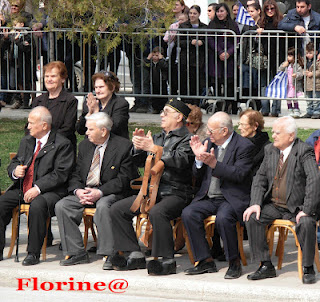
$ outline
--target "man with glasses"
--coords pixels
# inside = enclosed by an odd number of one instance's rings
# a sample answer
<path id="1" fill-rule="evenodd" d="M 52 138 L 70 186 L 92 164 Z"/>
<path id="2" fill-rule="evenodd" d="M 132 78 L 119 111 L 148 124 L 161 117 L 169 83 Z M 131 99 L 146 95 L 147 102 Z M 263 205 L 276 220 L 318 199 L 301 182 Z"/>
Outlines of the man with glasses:
<path id="1" fill-rule="evenodd" d="M 162 257 L 162 260 L 153 260 L 148 263 L 148 273 L 154 275 L 163 275 L 176 273 L 176 263 L 174 259 L 174 244 L 172 231 L 172 227 L 170 221 L 180 216 L 183 209 L 190 203 L 192 196 L 192 166 L 194 158 L 189 142 L 190 138 L 190 134 L 185 126 L 185 122 L 191 110 L 183 102 L 176 100 L 170 100 L 165 106 L 161 114 L 161 121 L 162 133 L 157 134 L 152 136 L 150 130 L 146 135 L 143 129 L 136 129 L 133 134 L 133 157 L 135 162 L 141 166 L 144 165 L 146 157 L 150 152 L 155 152 L 155 147 L 159 146 L 163 147 L 163 151 L 161 159 L 164 165 L 164 171 L 160 180 L 156 203 L 149 212 L 149 219 L 152 225 L 153 232 L 152 245 L 152 257 Z M 111 208 L 111 214 L 114 236 L 115 250 L 124 252 L 123 256 L 118 255 L 112 258 L 112 263 L 115 269 L 120 270 L 125 270 L 142 269 L 146 267 L 145 255 L 141 252 L 135 232 L 132 225 L 132 218 L 140 213 L 140 208 L 136 211 L 132 212 L 130 208 L 135 200 L 136 196 L 117 201 Z"/>
<path id="2" fill-rule="evenodd" d="M 209 22 L 213 20 L 215 16 L 215 11 L 217 4 L 218 3 L 210 3 L 208 6 L 207 12 L 209 20 Z"/>
<path id="3" fill-rule="evenodd" d="M 215 227 L 218 231 L 223 241 L 226 258 L 229 262 L 229 268 L 224 278 L 229 279 L 239 278 L 242 272 L 239 255 L 236 226 L 237 221 L 242 221 L 242 216 L 244 211 L 248 205 L 250 200 L 250 183 L 251 185 L 250 173 L 252 165 L 252 152 L 255 146 L 247 139 L 242 137 L 234 131 L 232 121 L 229 115 L 223 112 L 216 112 L 208 121 L 207 128 L 207 133 L 209 137 L 203 144 L 197 135 L 191 138 L 190 144 L 196 158 L 193 169 L 196 179 L 202 181 L 200 189 L 190 205 L 183 210 L 182 215 L 183 222 L 188 234 L 194 258 L 198 265 L 186 270 L 185 273 L 190 275 L 217 272 L 215 263 L 211 255 L 208 243 L 206 239 L 203 220 L 209 216 L 216 215 Z"/>
<path id="4" fill-rule="evenodd" d="M 273 125 L 272 134 L 274 142 L 266 147 L 264 159 L 256 175 L 253 180 L 250 207 L 243 213 L 243 219 L 246 223 L 252 256 L 258 258 L 260 265 L 257 271 L 247 276 L 248 280 L 258 280 L 276 277 L 276 272 L 270 258 L 266 235 L 266 228 L 274 219 L 287 219 L 296 222 L 296 233 L 302 250 L 303 284 L 311 284 L 316 282 L 316 278 L 313 263 L 315 254 L 316 234 L 316 223 L 319 209 L 320 195 L 320 176 L 313 149 L 297 137 L 297 127 L 293 117 L 283 117 L 276 120 Z"/>

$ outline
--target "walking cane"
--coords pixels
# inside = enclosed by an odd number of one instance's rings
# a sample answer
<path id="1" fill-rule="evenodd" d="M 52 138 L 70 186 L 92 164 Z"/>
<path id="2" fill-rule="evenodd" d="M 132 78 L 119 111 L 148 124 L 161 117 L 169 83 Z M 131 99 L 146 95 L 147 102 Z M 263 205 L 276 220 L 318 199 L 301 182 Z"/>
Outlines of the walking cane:
<path id="1" fill-rule="evenodd" d="M 19 242 L 20 224 L 20 220 L 21 212 L 20 214 L 21 208 L 21 204 L 23 196 L 23 178 L 20 178 L 19 181 L 19 196 L 18 213 L 18 223 L 17 230 L 16 247 L 16 251 L 15 262 L 19 262 L 19 254 L 18 256 L 19 250 Z M 23 159 L 19 158 L 18 159 L 21 165 L 23 165 Z"/>

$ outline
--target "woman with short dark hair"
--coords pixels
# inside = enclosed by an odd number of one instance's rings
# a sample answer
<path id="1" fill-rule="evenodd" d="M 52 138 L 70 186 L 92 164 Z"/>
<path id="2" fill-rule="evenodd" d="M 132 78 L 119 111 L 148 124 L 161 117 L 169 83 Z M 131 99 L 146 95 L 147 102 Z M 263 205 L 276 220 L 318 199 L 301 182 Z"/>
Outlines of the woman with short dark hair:
<path id="1" fill-rule="evenodd" d="M 77 122 L 76 127 L 77 132 L 82 135 L 87 131 L 85 125 L 86 121 L 85 117 L 100 111 L 107 113 L 111 117 L 113 124 L 111 132 L 122 137 L 129 138 L 128 126 L 129 114 L 129 105 L 125 98 L 116 95 L 120 88 L 120 83 L 118 77 L 112 71 L 104 71 L 102 70 L 92 76 L 92 80 L 95 91 L 95 96 L 91 93 L 89 93 L 83 105 L 83 111 Z"/>

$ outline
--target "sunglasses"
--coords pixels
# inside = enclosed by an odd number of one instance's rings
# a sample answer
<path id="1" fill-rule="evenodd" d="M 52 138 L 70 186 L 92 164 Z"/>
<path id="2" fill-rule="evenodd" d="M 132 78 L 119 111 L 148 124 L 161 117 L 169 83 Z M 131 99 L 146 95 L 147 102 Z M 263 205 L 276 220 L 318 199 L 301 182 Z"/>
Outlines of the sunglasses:
<path id="1" fill-rule="evenodd" d="M 117 79 L 111 72 L 103 70 L 102 70 L 98 73 L 101 73 L 105 75 L 106 77 L 111 79 L 112 80 L 117 81 Z"/>
<path id="2" fill-rule="evenodd" d="M 264 10 L 269 11 L 274 11 L 275 9 L 275 7 L 270 7 L 272 8 L 267 8 Z"/>

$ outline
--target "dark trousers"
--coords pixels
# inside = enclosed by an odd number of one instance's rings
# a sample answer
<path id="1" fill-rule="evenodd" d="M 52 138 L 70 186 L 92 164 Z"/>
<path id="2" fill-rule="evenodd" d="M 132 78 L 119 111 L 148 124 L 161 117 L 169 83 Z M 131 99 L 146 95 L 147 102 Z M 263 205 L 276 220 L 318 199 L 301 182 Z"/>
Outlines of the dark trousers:
<path id="1" fill-rule="evenodd" d="M 276 219 L 286 219 L 295 222 L 296 214 L 290 212 L 286 209 L 278 207 L 271 203 L 269 203 L 262 207 L 262 208 L 259 220 L 257 220 L 255 214 L 251 215 L 250 220 L 245 224 L 247 225 L 248 235 L 252 256 L 260 261 L 270 261 L 270 258 L 266 235 L 266 226 Z M 301 217 L 299 222 L 296 226 L 296 233 L 303 253 L 302 266 L 309 266 L 313 265 L 315 253 L 316 233 L 316 221 L 313 217 L 305 216 L 306 217 Z"/>
<path id="2" fill-rule="evenodd" d="M 182 213 L 182 220 L 187 231 L 191 246 L 195 261 L 200 261 L 211 257 L 209 246 L 205 235 L 206 235 L 203 222 L 205 218 L 212 215 L 216 215 L 215 227 L 218 231 L 223 241 L 226 259 L 230 261 L 239 257 L 237 235 L 236 227 L 237 217 L 236 213 L 230 204 L 224 199 L 206 199 L 198 201 L 192 202 L 189 206 L 184 209 Z"/>
<path id="3" fill-rule="evenodd" d="M 42 195 L 38 195 L 31 203 L 30 206 L 28 222 L 29 231 L 27 251 L 36 254 L 40 254 L 41 248 L 43 244 L 44 239 L 46 235 L 46 220 L 49 215 L 49 210 L 45 199 Z M 9 223 L 11 219 L 12 215 L 12 211 L 19 203 L 19 190 L 17 189 L 7 191 L 4 195 L 0 196 L 0 252 L 2 252 L 5 246 L 5 233 L 6 227 Z"/>
<path id="4" fill-rule="evenodd" d="M 172 228 L 170 221 L 180 216 L 183 209 L 189 203 L 182 198 L 174 195 L 164 197 L 158 202 L 155 205 L 150 211 L 149 218 L 153 228 L 152 253 L 152 257 L 166 257 L 173 258 L 174 254 L 174 244 Z M 132 218 L 138 215 L 139 211 L 132 213 L 130 207 L 137 196 L 131 196 L 131 197 L 118 201 L 111 206 L 111 216 L 114 235 L 114 246 L 116 251 L 141 251 L 132 224 Z"/>

